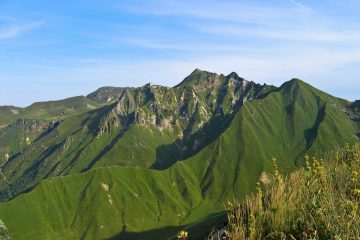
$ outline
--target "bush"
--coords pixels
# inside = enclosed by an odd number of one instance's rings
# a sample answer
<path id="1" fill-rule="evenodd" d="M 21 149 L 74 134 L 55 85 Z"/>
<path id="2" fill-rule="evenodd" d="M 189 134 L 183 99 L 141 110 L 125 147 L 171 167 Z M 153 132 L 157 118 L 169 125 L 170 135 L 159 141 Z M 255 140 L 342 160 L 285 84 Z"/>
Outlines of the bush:
<path id="1" fill-rule="evenodd" d="M 240 202 L 236 200 L 230 201 L 225 205 L 228 215 L 228 224 L 226 228 L 224 239 L 240 240 L 245 239 L 251 240 L 256 239 L 360 239 L 360 146 L 357 144 L 351 148 L 347 145 L 324 159 L 305 157 L 305 167 L 285 177 L 279 171 L 275 159 L 273 159 L 274 172 L 268 177 L 272 180 L 265 183 L 257 182 L 257 192 Z"/>

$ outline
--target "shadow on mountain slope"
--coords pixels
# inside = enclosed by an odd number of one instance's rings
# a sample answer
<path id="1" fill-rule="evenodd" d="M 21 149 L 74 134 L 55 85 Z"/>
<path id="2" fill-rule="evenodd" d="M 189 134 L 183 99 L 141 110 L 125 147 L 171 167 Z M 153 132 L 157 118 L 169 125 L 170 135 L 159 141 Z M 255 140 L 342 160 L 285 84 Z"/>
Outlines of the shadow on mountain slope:
<path id="1" fill-rule="evenodd" d="M 168 168 L 178 161 L 184 160 L 194 155 L 200 151 L 205 147 L 210 144 L 214 141 L 228 128 L 232 121 L 234 117 L 240 108 L 240 105 L 233 114 L 223 115 L 221 114 L 212 118 L 211 120 L 196 132 L 188 136 L 183 139 L 178 139 L 172 143 L 167 145 L 162 145 L 156 148 L 156 159 L 155 163 L 150 168 L 157 169 L 164 169 Z"/>
<path id="2" fill-rule="evenodd" d="M 318 111 L 316 119 L 314 123 L 313 127 L 309 128 L 310 129 L 305 130 L 304 134 L 306 141 L 306 148 L 307 150 L 310 149 L 317 136 L 320 125 L 324 120 L 326 112 L 326 103 L 321 101 L 321 100 L 318 96 L 317 103 L 318 107 Z"/>
<path id="3" fill-rule="evenodd" d="M 217 229 L 222 226 L 226 223 L 226 215 L 225 211 L 220 213 L 210 215 L 206 220 L 200 221 L 190 225 L 173 226 L 169 226 L 150 230 L 141 232 L 129 232 L 125 229 L 120 233 L 106 239 L 107 240 L 145 240 L 143 239 L 152 240 L 170 240 L 177 239 L 177 235 L 179 231 L 184 230 L 189 232 L 189 240 L 204 239 L 206 240 L 212 229 Z"/>

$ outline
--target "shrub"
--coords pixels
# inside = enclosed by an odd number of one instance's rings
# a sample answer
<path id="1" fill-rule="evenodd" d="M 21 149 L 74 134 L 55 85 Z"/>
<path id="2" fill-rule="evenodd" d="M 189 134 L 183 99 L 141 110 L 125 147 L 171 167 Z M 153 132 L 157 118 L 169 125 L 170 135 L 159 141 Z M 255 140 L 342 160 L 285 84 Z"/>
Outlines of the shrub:
<path id="1" fill-rule="evenodd" d="M 360 239 L 360 146 L 357 144 L 351 148 L 347 145 L 324 159 L 305 156 L 305 167 L 285 177 L 279 171 L 274 157 L 273 162 L 273 172 L 270 183 L 257 183 L 257 192 L 240 201 L 232 200 L 225 205 L 228 215 L 228 224 L 226 228 L 224 239 L 240 240 L 245 239 L 251 240 L 258 239 Z"/>

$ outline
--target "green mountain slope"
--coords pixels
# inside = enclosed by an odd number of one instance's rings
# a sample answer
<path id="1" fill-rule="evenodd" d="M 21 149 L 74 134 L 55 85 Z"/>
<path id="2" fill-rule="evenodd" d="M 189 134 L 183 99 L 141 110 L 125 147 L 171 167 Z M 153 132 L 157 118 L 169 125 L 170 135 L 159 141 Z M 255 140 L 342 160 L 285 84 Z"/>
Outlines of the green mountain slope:
<path id="1" fill-rule="evenodd" d="M 7 124 L 11 122 L 12 120 L 16 119 L 17 115 L 19 115 L 21 108 L 16 107 L 12 106 L 0 106 L 0 129 L 1 129 L 7 126 Z"/>
<path id="2" fill-rule="evenodd" d="M 103 87 L 87 95 L 87 98 L 99 103 L 107 103 L 112 102 L 117 99 L 120 98 L 123 93 L 128 90 L 134 89 L 135 88 L 131 88 L 113 87 Z"/>
<path id="3" fill-rule="evenodd" d="M 7 139 L 0 141 L 4 153 L 2 157 L 4 163 L 0 169 L 6 180 L 0 183 L 0 197 L 4 200 L 9 199 L 24 191 L 28 190 L 41 180 L 50 177 L 87 171 L 93 168 L 112 165 L 131 166 L 159 169 L 167 168 L 179 160 L 183 160 L 195 154 L 219 136 L 227 126 L 246 100 L 255 98 L 275 87 L 260 85 L 244 80 L 233 73 L 227 76 L 206 72 L 201 72 L 202 78 L 198 84 L 193 85 L 186 84 L 174 88 L 170 88 L 148 84 L 143 87 L 134 89 L 125 89 L 117 100 L 109 105 L 88 112 L 61 118 L 56 123 L 56 127 L 46 130 L 37 138 L 33 133 L 29 145 L 19 144 L 25 137 L 20 138 L 12 134 L 13 142 L 22 147 L 14 148 Z M 14 127 L 19 136 L 29 136 L 27 132 L 21 131 L 21 127 Z M 197 78 L 199 71 L 194 71 L 189 77 Z M 7 131 L 10 126 L 2 131 Z"/>
<path id="4" fill-rule="evenodd" d="M 40 120 L 38 119 L 47 120 L 62 119 L 68 116 L 74 115 L 92 110 L 98 108 L 102 105 L 89 99 L 83 96 L 79 96 L 57 101 L 42 102 L 34 103 L 26 108 L 22 108 L 11 106 L 0 106 L 0 129 L 7 126 L 12 121 L 18 119 L 33 119 Z"/>
<path id="5" fill-rule="evenodd" d="M 234 196 L 240 197 L 254 189 L 257 180 L 263 171 L 271 171 L 271 156 L 277 156 L 280 168 L 286 173 L 301 165 L 305 153 L 317 154 L 346 143 L 359 141 L 357 134 L 360 128 L 357 114 L 349 102 L 328 95 L 297 79 L 287 82 L 278 88 L 257 85 L 246 81 L 233 74 L 226 76 L 196 70 L 178 86 L 171 88 L 147 85 L 139 89 L 125 90 L 120 98 L 110 105 L 66 119 L 58 126 L 27 147 L 19 156 L 11 159 L 1 168 L 4 176 L 10 184 L 2 181 L 2 199 L 14 198 L 9 201 L 0 204 L 0 218 L 15 239 L 171 239 L 179 229 L 190 227 L 190 236 L 196 239 L 207 234 L 212 223 L 222 217 L 223 203 Z M 48 144 L 44 150 L 38 150 L 37 144 Z M 23 190 L 32 191 L 18 195 Z"/>

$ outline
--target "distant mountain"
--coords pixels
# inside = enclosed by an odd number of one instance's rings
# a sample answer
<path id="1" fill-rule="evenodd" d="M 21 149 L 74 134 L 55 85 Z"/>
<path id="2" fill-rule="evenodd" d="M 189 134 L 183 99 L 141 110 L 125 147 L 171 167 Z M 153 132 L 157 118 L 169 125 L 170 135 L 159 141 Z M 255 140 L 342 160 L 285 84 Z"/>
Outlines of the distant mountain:
<path id="1" fill-rule="evenodd" d="M 30 119 L 44 119 L 48 120 L 61 119 L 68 116 L 90 111 L 90 110 L 99 108 L 102 105 L 83 96 L 74 97 L 57 101 L 42 102 L 34 103 L 26 108 L 22 108 L 11 106 L 0 106 L 0 125 L 5 125 L 9 123 L 13 120 L 25 118 Z"/>
<path id="2" fill-rule="evenodd" d="M 0 122 L 4 124 L 0 129 L 0 154 L 1 170 L 0 195 L 4 203 L 0 204 L 0 218 L 15 239 L 170 239 L 178 230 L 187 226 L 193 229 L 190 236 L 199 237 L 207 233 L 211 225 L 223 216 L 223 203 L 234 196 L 240 197 L 253 190 L 260 173 L 271 170 L 271 156 L 277 156 L 282 170 L 289 172 L 302 165 L 304 154 L 317 154 L 347 143 L 359 142 L 360 122 L 358 101 L 353 103 L 334 97 L 315 88 L 298 79 L 294 79 L 278 87 L 257 84 L 246 80 L 233 73 L 225 76 L 196 69 L 178 85 L 172 88 L 149 84 L 139 88 L 101 88 L 85 97 L 47 103 L 38 103 L 24 109 L 9 107 L 1 107 Z"/>
<path id="3" fill-rule="evenodd" d="M 97 102 L 100 103 L 104 103 L 111 102 L 121 97 L 123 93 L 127 90 L 132 90 L 135 88 L 131 88 L 113 87 L 104 87 L 100 88 L 94 92 L 87 95 L 87 98 Z"/>

